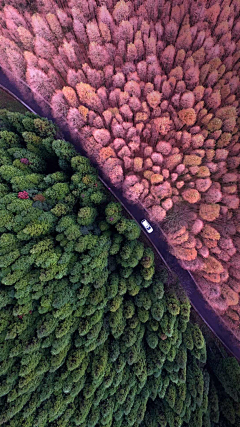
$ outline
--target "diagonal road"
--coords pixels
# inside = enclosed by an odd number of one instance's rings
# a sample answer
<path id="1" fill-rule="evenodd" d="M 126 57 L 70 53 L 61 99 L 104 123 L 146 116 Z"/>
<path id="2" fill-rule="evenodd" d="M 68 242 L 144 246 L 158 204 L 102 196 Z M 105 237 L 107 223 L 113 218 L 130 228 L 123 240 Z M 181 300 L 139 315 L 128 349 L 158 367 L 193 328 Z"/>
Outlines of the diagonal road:
<path id="1" fill-rule="evenodd" d="M 99 169 L 99 178 L 104 185 L 121 204 L 135 221 L 139 224 L 148 240 L 168 269 L 172 272 L 176 274 L 192 305 L 195 310 L 200 316 L 206 324 L 222 343 L 231 354 L 240 362 L 240 343 L 230 330 L 226 328 L 218 315 L 211 309 L 210 305 L 206 302 L 198 288 L 196 283 L 191 273 L 181 267 L 174 256 L 170 254 L 166 240 L 160 226 L 153 224 L 153 232 L 149 235 L 141 224 L 141 219 L 146 219 L 150 222 L 146 211 L 143 211 L 138 205 L 132 204 L 123 196 L 121 190 L 117 189 L 111 185 L 106 176 L 105 177 Z M 35 114 L 42 115 L 41 110 L 34 100 L 30 106 L 22 100 L 22 96 L 19 92 L 0 70 L 0 87 L 19 101 L 29 110 Z M 75 145 L 68 132 L 61 129 L 64 138 L 72 142 L 79 154 L 86 156 L 86 154 L 80 147 Z M 48 119 L 54 121 L 53 117 L 49 115 Z M 94 166 L 98 168 L 96 164 Z"/>

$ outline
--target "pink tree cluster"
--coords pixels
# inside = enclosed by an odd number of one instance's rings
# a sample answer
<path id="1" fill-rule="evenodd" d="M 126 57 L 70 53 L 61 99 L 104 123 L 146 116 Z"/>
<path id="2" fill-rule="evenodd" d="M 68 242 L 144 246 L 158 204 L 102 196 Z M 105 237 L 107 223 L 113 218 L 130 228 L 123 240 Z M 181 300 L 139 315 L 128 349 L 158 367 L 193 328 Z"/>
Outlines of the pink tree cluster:
<path id="1" fill-rule="evenodd" d="M 23 199 L 28 199 L 29 197 L 29 196 L 28 192 L 24 191 L 18 193 L 18 198 Z"/>
<path id="2" fill-rule="evenodd" d="M 71 0 L 63 10 L 58 2 L 43 0 L 36 1 L 36 12 L 32 13 L 27 1 L 0 1 L 0 65 L 9 78 L 14 81 L 25 96 L 33 96 L 47 115 L 50 110 L 60 126 L 68 129 L 73 137 L 99 165 L 115 186 L 120 187 L 127 198 L 147 209 L 152 220 L 162 224 L 172 251 L 186 269 L 190 269 L 197 278 L 201 290 L 214 309 L 220 313 L 237 334 L 240 311 L 239 297 L 240 245 L 239 173 L 240 157 L 239 129 L 240 9 L 239 0 L 214 0 L 194 2 L 190 0 L 166 0 L 117 1 Z"/>

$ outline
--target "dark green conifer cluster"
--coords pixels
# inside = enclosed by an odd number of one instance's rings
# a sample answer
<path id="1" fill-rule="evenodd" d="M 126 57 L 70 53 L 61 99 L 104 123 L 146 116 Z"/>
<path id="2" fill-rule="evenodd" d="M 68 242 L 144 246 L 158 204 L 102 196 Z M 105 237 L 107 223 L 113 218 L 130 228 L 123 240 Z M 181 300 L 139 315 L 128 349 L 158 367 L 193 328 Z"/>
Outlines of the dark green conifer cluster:
<path id="1" fill-rule="evenodd" d="M 209 408 L 210 412 L 209 414 L 214 426 L 225 427 L 232 427 L 230 426 L 240 427 L 240 366 L 236 359 L 228 356 L 224 348 L 218 344 L 215 340 L 211 339 L 208 343 L 208 354 L 207 367 L 211 378 L 209 398 Z M 210 422 L 206 423 L 206 427 L 210 426 Z"/>
<path id="2" fill-rule="evenodd" d="M 112 200 L 97 177 L 97 173 L 86 158 L 79 156 L 69 143 L 57 138 L 57 131 L 52 123 L 28 113 L 24 115 L 0 111 L 0 376 L 0 425 L 11 427 L 96 427 L 138 427 L 212 426 L 216 420 L 218 408 L 218 394 L 212 386 L 209 390 L 210 377 L 206 367 L 206 344 L 200 329 L 190 321 L 190 304 L 185 297 L 179 297 L 167 287 L 168 275 L 163 268 L 155 271 L 153 252 L 139 240 L 140 229 L 134 221 L 125 217 L 119 204 Z M 230 418 L 225 408 L 226 420 Z M 234 400 L 230 392 L 229 399 Z"/>

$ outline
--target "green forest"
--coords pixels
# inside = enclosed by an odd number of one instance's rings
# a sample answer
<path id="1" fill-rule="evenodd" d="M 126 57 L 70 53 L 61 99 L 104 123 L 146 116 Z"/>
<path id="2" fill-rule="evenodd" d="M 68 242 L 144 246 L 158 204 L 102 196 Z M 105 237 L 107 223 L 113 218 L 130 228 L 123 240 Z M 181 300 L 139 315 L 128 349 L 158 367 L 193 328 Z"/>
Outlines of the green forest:
<path id="1" fill-rule="evenodd" d="M 97 172 L 86 158 L 79 155 L 70 143 L 62 139 L 58 130 L 52 122 L 30 113 L 22 114 L 0 109 L 0 376 L 0 425 L 8 427 L 93 427 L 97 426 L 116 427 L 217 427 L 240 426 L 240 369 L 237 361 L 215 345 L 208 346 L 198 325 L 190 319 L 191 307 L 186 296 L 170 285 L 167 270 L 157 262 L 156 269 L 153 251 L 143 243 L 139 226 L 126 216 L 120 204 L 113 199 L 99 180 Z"/>

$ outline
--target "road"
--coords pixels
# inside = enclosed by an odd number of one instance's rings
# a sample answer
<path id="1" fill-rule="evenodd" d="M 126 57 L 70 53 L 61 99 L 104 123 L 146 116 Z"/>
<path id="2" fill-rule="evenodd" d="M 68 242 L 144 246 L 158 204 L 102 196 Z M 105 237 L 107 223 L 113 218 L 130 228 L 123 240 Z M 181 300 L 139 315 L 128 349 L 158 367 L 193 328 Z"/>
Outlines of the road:
<path id="1" fill-rule="evenodd" d="M 153 225 L 154 231 L 149 235 L 141 224 L 141 220 L 145 218 L 150 222 L 146 211 L 143 211 L 138 205 L 130 204 L 128 200 L 123 197 L 121 190 L 114 188 L 105 176 L 99 171 L 99 178 L 104 185 L 123 206 L 134 220 L 139 224 L 148 240 L 168 269 L 172 272 L 176 274 L 192 305 L 195 310 L 200 316 L 206 324 L 232 355 L 240 362 L 240 343 L 227 327 L 223 323 L 215 312 L 211 309 L 210 305 L 206 302 L 198 288 L 196 283 L 191 273 L 181 267 L 174 256 L 170 254 L 163 232 L 159 226 Z M 33 113 L 42 115 L 39 107 L 35 102 L 31 102 L 31 106 L 22 100 L 19 92 L 0 71 L 0 87 L 14 97 Z M 80 147 L 75 145 L 68 132 L 61 129 L 64 138 L 72 142 L 78 152 L 82 155 L 86 156 L 86 154 Z M 47 117 L 51 120 L 54 121 L 53 117 Z"/>

